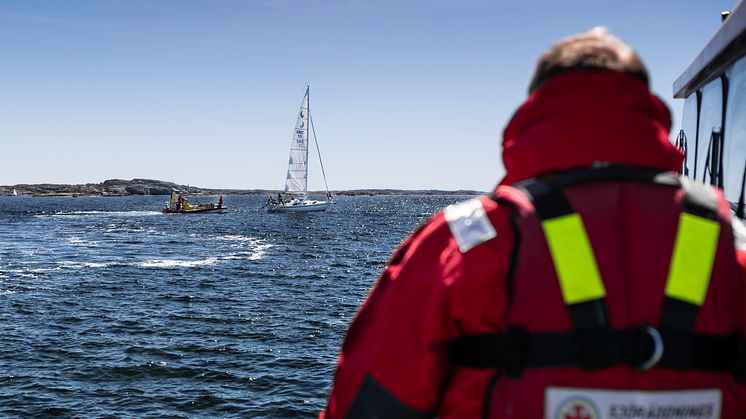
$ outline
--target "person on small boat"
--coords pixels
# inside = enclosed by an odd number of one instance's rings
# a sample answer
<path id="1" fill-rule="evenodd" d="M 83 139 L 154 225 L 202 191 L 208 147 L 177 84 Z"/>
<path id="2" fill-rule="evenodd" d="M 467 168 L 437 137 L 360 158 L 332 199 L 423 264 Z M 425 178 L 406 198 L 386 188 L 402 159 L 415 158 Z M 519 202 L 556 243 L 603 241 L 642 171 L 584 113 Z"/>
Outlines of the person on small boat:
<path id="1" fill-rule="evenodd" d="M 284 204 L 284 200 L 281 194 L 282 193 L 278 193 L 278 203 L 280 204 Z"/>
<path id="2" fill-rule="evenodd" d="M 222 208 L 223 204 L 223 198 L 221 194 L 219 197 L 218 206 L 217 204 L 218 208 Z"/>
<path id="3" fill-rule="evenodd" d="M 181 211 L 183 203 L 183 199 L 181 195 L 179 194 L 177 202 L 176 209 L 177 211 Z"/>
<path id="4" fill-rule="evenodd" d="M 648 73 L 634 49 L 600 28 L 557 42 L 540 58 L 530 85 L 527 100 L 514 114 L 503 133 L 503 158 L 506 176 L 491 194 L 450 206 L 435 215 L 400 245 L 346 333 L 326 411 L 321 418 L 518 418 L 621 417 L 628 406 L 646 416 L 664 412 L 708 412 L 701 417 L 746 418 L 746 291 L 746 248 L 721 190 L 676 176 L 685 156 L 669 140 L 671 117 L 664 103 L 650 92 Z"/>

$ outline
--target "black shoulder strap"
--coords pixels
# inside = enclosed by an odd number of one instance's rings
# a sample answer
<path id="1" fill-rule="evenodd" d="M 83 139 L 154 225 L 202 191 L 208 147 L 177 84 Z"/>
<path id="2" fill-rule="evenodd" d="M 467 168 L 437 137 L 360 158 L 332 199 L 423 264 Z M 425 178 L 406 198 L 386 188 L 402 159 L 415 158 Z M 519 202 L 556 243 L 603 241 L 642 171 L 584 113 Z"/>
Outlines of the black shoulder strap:
<path id="1" fill-rule="evenodd" d="M 543 225 L 552 220 L 576 213 L 566 196 L 560 183 L 556 183 L 539 179 L 535 179 L 515 187 L 525 193 L 534 206 L 535 210 Z M 608 317 L 605 298 L 601 297 L 577 303 L 568 303 L 568 308 L 575 330 L 586 331 L 608 326 Z M 555 266 L 559 263 L 552 254 Z M 558 278 L 561 272 L 557 272 Z"/>
<path id="2" fill-rule="evenodd" d="M 667 282 L 667 287 L 660 320 L 660 327 L 685 332 L 693 332 L 697 316 L 709 283 L 714 255 L 717 249 L 717 240 L 721 228 L 718 213 L 718 197 L 713 188 L 708 185 L 696 183 L 686 178 L 681 178 L 681 184 L 684 194 L 682 204 L 682 209 Z M 678 280 L 687 281 L 687 288 L 701 288 L 697 296 L 689 296 L 686 290 L 678 292 L 670 292 L 671 283 Z M 688 226 L 693 223 L 699 225 L 697 233 L 686 231 Z M 679 279 L 683 275 L 687 275 L 688 279 Z M 684 267 L 678 266 L 685 263 Z"/>

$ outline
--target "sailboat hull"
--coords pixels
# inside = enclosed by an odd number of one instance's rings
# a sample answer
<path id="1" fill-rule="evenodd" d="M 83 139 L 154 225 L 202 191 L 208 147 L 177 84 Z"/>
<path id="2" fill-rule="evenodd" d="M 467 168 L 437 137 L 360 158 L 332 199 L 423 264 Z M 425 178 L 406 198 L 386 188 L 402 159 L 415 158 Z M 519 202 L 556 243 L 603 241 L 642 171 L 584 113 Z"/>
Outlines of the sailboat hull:
<path id="1" fill-rule="evenodd" d="M 289 203 L 272 205 L 267 208 L 268 212 L 279 213 L 302 212 L 318 212 L 325 211 L 332 203 L 328 201 L 294 201 Z"/>

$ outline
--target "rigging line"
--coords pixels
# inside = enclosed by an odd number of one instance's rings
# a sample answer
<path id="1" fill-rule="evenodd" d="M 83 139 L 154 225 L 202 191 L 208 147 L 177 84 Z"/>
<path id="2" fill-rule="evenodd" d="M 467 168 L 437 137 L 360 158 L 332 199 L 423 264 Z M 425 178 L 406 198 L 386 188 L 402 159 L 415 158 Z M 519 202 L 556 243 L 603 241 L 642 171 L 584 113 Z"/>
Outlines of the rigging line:
<path id="1" fill-rule="evenodd" d="M 742 219 L 744 218 L 744 212 L 746 189 L 746 163 L 744 166 L 744 172 L 743 174 L 741 188 L 739 200 L 737 206 L 736 215 Z"/>
<path id="2" fill-rule="evenodd" d="M 723 168 L 724 162 L 724 140 L 722 130 L 718 135 L 718 141 L 719 145 L 718 150 L 719 159 L 718 176 L 718 183 L 717 187 L 724 190 L 724 166 Z"/>
<path id="3" fill-rule="evenodd" d="M 315 127 L 311 116 L 309 111 L 309 119 L 315 142 L 319 158 L 322 174 L 324 181 L 326 189 L 327 194 L 327 198 L 329 195 L 329 190 L 325 173 L 323 162 L 321 158 L 320 150 L 317 139 L 315 131 Z"/>

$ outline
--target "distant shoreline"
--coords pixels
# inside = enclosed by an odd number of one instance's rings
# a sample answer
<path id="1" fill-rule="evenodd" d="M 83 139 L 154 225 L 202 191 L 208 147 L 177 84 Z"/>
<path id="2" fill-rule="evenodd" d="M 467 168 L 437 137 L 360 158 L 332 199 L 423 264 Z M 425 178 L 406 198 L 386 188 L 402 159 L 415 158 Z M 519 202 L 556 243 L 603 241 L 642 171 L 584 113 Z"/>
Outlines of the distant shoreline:
<path id="1" fill-rule="evenodd" d="M 108 197 L 142 195 L 168 195 L 174 190 L 182 194 L 189 195 L 270 195 L 283 191 L 264 189 L 226 189 L 204 188 L 187 185 L 180 185 L 170 182 L 148 179 L 135 179 L 129 180 L 111 179 L 100 183 L 74 184 L 21 184 L 0 186 L 0 196 L 11 196 L 15 195 L 41 197 Z M 484 191 L 464 190 L 449 191 L 445 190 L 414 190 L 392 189 L 358 189 L 330 191 L 334 196 L 366 196 L 389 195 L 477 195 L 484 194 Z M 309 191 L 309 195 L 324 195 L 326 191 Z"/>

